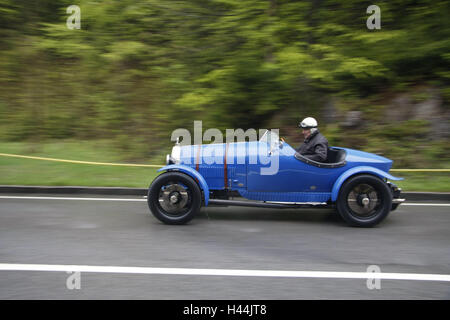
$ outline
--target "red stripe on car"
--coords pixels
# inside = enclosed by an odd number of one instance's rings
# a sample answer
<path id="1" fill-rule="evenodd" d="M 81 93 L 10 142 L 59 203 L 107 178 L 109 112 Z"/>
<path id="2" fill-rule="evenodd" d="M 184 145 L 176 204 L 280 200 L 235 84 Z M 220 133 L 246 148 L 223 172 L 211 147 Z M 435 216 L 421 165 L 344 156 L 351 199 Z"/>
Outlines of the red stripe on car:
<path id="1" fill-rule="evenodd" d="M 228 187 L 228 183 L 227 166 L 227 153 L 229 144 L 227 143 L 226 145 L 224 159 L 224 184 L 226 190 Z"/>

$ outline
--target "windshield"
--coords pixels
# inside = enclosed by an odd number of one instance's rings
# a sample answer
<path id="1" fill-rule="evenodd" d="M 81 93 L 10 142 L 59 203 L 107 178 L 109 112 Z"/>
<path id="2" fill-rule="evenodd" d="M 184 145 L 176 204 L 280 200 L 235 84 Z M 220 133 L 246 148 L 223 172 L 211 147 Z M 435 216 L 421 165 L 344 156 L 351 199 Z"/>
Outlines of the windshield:
<path id="1" fill-rule="evenodd" d="M 259 141 L 263 142 L 267 142 L 270 143 L 274 141 L 278 142 L 279 141 L 279 137 L 278 134 L 272 131 L 268 130 L 266 130 L 264 134 L 261 137 Z"/>
<path id="2" fill-rule="evenodd" d="M 273 131 L 267 130 L 260 139 L 259 141 L 262 142 L 266 142 L 270 145 L 271 149 L 276 146 L 279 142 L 279 137 L 277 133 Z"/>

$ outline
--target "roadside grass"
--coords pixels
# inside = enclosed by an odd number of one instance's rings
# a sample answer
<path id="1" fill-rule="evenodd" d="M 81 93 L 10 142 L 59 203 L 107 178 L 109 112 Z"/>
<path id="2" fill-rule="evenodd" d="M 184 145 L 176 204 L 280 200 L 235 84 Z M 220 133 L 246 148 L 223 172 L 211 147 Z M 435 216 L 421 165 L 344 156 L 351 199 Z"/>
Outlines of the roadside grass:
<path id="1" fill-rule="evenodd" d="M 35 185 L 58 186 L 91 186 L 147 188 L 153 179 L 158 175 L 157 168 L 111 166 L 79 164 L 15 158 L 0 156 L 0 185 Z M 35 144 L 24 142 L 0 142 L 0 153 L 8 153 L 74 160 L 120 163 L 132 163 L 124 152 L 117 150 L 112 142 L 103 140 L 90 141 L 58 140 L 59 141 Z M 406 180 L 394 182 L 405 191 L 450 192 L 450 173 L 446 172 L 417 173 L 403 172 L 391 172 L 395 176 L 402 177 Z M 135 159 L 135 163 L 148 164 L 164 164 L 163 154 L 144 160 Z"/>
<path id="2" fill-rule="evenodd" d="M 157 168 L 148 167 L 130 167 L 78 164 L 6 157 L 0 157 L 0 185 L 35 185 L 58 186 L 102 186 L 147 188 L 157 174 Z M 33 144 L 20 142 L 0 142 L 0 153 L 7 153 L 63 159 L 101 162 L 122 163 L 132 163 L 126 155 L 115 149 L 113 144 L 108 141 L 69 141 L 50 143 Z M 153 160 L 141 160 L 135 163 L 148 164 L 163 164 L 162 160 L 157 158 Z"/>
<path id="3" fill-rule="evenodd" d="M 413 191 L 436 192 L 450 192 L 450 172 L 424 172 L 420 173 L 400 172 L 391 172 L 393 176 L 405 178 L 401 181 L 393 181 L 397 186 L 401 187 L 403 191 Z"/>

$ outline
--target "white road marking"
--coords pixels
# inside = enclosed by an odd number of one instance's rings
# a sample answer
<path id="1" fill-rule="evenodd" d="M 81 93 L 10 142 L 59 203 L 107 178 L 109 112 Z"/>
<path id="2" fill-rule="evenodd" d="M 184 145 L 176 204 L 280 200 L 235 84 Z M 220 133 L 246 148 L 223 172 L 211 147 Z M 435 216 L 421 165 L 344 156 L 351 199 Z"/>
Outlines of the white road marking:
<path id="1" fill-rule="evenodd" d="M 68 200 L 91 201 L 112 201 L 135 202 L 140 202 L 147 201 L 146 197 L 141 199 L 135 198 L 106 198 L 84 197 L 55 197 L 37 196 L 39 197 L 31 196 L 0 196 L 0 199 L 13 199 L 36 200 Z M 411 203 L 407 202 L 400 205 L 403 206 L 442 206 L 447 207 L 445 206 L 450 206 L 450 203 Z"/>
<path id="2" fill-rule="evenodd" d="M 299 278 L 328 278 L 351 279 L 375 279 L 398 280 L 438 281 L 450 282 L 450 275 L 442 274 L 430 274 L 396 273 L 347 272 L 327 271 L 294 271 L 272 270 L 248 270 L 226 269 L 207 269 L 185 268 L 169 268 L 135 267 L 103 266 L 76 265 L 58 265 L 36 264 L 4 264 L 0 263 L 0 271 L 41 271 L 64 272 L 110 273 L 135 274 L 183 275 L 210 276 L 232 276 L 255 277 L 276 277 Z"/>
<path id="3" fill-rule="evenodd" d="M 0 196 L 0 199 L 14 199 L 35 200 L 70 200 L 91 201 L 115 201 L 136 202 L 147 201 L 146 199 L 126 198 L 98 198 L 92 197 L 88 198 L 82 197 L 51 197 L 41 196 L 37 197 L 29 196 Z"/>
<path id="4" fill-rule="evenodd" d="M 450 206 L 450 204 L 446 203 L 402 203 L 401 206 L 433 206 Z"/>

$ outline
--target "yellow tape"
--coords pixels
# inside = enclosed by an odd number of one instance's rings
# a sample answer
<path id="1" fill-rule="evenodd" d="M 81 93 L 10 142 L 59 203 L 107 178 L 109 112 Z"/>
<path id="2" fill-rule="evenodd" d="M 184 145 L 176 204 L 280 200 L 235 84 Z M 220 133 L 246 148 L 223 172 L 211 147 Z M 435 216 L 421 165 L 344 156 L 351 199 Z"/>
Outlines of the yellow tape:
<path id="1" fill-rule="evenodd" d="M 140 167 L 152 167 L 159 168 L 165 166 L 163 165 L 141 164 L 117 163 L 93 162 L 89 161 L 81 161 L 75 160 L 59 159 L 42 157 L 28 156 L 12 154 L 0 153 L 0 156 L 22 158 L 29 159 L 50 161 L 80 164 L 96 165 L 115 166 Z M 450 169 L 392 169 L 389 171 L 396 172 L 450 172 Z"/>
<path id="2" fill-rule="evenodd" d="M 140 164 L 116 163 L 93 162 L 87 161 L 70 160 L 62 159 L 48 158 L 42 157 L 26 156 L 22 155 L 10 154 L 0 153 L 0 156 L 11 157 L 30 159 L 39 160 L 51 161 L 60 162 L 70 163 L 81 164 L 95 165 L 116 166 L 138 167 L 155 167 L 159 168 L 164 166 L 162 165 Z"/>
<path id="3" fill-rule="evenodd" d="M 450 172 L 450 169 L 392 169 L 389 171 L 398 172 Z"/>

